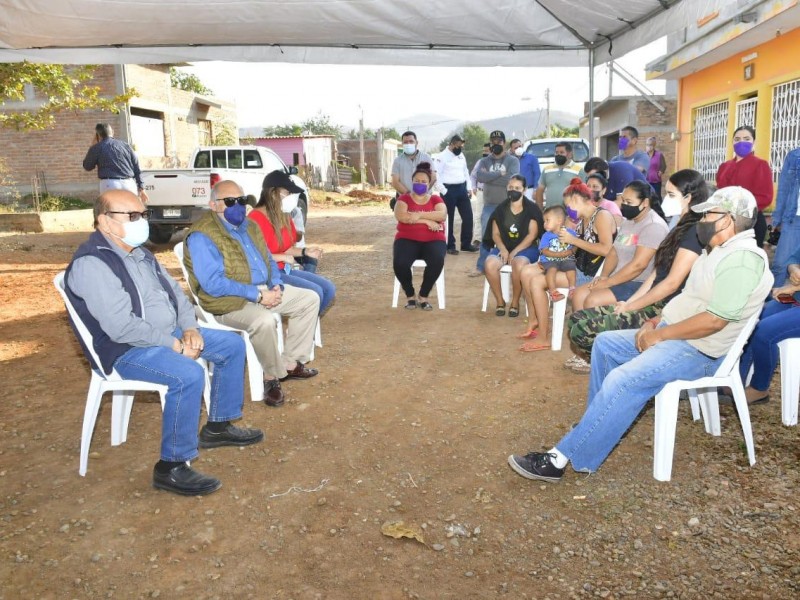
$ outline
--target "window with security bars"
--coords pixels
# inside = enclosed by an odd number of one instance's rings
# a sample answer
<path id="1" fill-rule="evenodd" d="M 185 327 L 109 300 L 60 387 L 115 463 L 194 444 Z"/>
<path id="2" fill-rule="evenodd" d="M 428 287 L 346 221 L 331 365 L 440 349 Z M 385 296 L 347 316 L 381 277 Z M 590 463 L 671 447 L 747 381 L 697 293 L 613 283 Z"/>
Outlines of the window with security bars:
<path id="1" fill-rule="evenodd" d="M 729 104 L 727 100 L 696 108 L 694 112 L 693 135 L 693 168 L 702 174 L 706 181 L 713 183 L 719 166 L 726 158 L 728 124 L 729 112 Z"/>
<path id="2" fill-rule="evenodd" d="M 755 128 L 756 120 L 758 99 L 757 97 L 740 101 L 736 103 L 736 120 L 735 127 L 748 126 Z"/>
<path id="3" fill-rule="evenodd" d="M 770 155 L 769 159 L 773 173 L 773 180 L 777 183 L 785 157 L 791 150 L 800 147 L 800 79 L 773 86 Z"/>

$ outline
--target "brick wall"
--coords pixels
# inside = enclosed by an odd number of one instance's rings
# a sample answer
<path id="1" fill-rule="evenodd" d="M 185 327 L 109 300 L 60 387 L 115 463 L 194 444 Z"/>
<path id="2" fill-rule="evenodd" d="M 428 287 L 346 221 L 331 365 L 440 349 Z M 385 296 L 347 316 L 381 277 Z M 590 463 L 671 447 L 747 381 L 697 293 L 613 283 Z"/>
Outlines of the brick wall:
<path id="1" fill-rule="evenodd" d="M 55 128 L 42 131 L 18 131 L 0 127 L 0 157 L 4 158 L 11 175 L 23 195 L 30 192 L 32 179 L 37 172 L 43 172 L 48 191 L 91 199 L 97 194 L 97 171 L 87 172 L 82 168 L 82 160 L 92 142 L 96 123 L 107 122 L 114 128 L 115 137 L 128 141 L 126 115 L 97 111 L 87 111 L 80 113 L 64 113 L 57 116 Z M 197 102 L 194 94 L 171 88 L 169 82 L 169 67 L 165 65 L 126 65 L 125 79 L 129 87 L 134 87 L 139 95 L 130 101 L 130 106 L 155 111 L 164 114 L 165 155 L 152 157 L 139 155 L 141 169 L 179 167 L 186 167 L 192 153 L 199 143 L 197 119 L 210 119 L 214 126 L 223 121 L 231 122 L 235 135 L 237 121 L 234 103 L 217 101 L 221 108 Z M 96 70 L 92 84 L 100 86 L 104 96 L 122 92 L 122 74 L 119 66 L 103 65 Z M 11 111 L 23 104 L 5 104 L 0 110 Z"/>

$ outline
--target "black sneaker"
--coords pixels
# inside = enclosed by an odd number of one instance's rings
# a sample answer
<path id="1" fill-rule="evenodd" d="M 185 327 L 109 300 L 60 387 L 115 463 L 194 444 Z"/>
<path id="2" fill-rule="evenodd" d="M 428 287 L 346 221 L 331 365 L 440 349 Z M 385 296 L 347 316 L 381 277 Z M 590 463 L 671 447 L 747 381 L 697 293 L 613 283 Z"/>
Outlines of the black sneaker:
<path id="1" fill-rule="evenodd" d="M 205 424 L 199 433 L 199 448 L 212 448 L 224 446 L 245 446 L 257 443 L 263 441 L 264 435 L 261 430 L 253 428 L 243 428 L 237 427 L 229 423 L 223 431 L 215 433 L 210 431 Z"/>
<path id="2" fill-rule="evenodd" d="M 565 469 L 556 467 L 551 460 L 556 456 L 550 453 L 532 452 L 524 456 L 514 455 L 509 455 L 508 460 L 509 466 L 517 473 L 526 478 L 534 480 L 542 480 L 552 482 L 558 482 L 562 479 Z"/>
<path id="3" fill-rule="evenodd" d="M 462 246 L 460 251 L 464 252 L 475 253 L 480 251 L 480 244 L 475 242 L 468 246 Z"/>
<path id="4" fill-rule="evenodd" d="M 459 253 L 459 251 L 454 248 L 448 248 L 447 250 L 447 254 L 456 255 L 460 254 Z"/>

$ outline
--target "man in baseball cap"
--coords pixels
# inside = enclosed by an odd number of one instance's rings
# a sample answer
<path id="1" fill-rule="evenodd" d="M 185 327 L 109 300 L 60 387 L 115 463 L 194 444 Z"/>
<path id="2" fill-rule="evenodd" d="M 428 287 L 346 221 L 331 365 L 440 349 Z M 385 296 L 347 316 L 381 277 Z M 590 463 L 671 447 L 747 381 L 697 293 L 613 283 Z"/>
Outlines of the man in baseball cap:
<path id="1" fill-rule="evenodd" d="M 561 480 L 568 464 L 578 472 L 594 472 L 598 469 L 647 405 L 667 384 L 679 379 L 694 380 L 715 372 L 750 319 L 760 313 L 773 282 L 766 253 L 757 245 L 753 229 L 757 214 L 756 200 L 750 192 L 740 187 L 728 187 L 718 190 L 705 202 L 692 208 L 704 215 L 697 225 L 697 237 L 706 248 L 693 265 L 682 289 L 664 308 L 660 316 L 649 320 L 638 330 L 606 331 L 598 336 L 593 346 L 587 408 L 579 423 L 548 451 L 509 456 L 508 463 L 515 472 L 528 479 L 556 482 Z M 658 479 L 669 479 L 670 473 L 658 468 L 654 473 Z"/>

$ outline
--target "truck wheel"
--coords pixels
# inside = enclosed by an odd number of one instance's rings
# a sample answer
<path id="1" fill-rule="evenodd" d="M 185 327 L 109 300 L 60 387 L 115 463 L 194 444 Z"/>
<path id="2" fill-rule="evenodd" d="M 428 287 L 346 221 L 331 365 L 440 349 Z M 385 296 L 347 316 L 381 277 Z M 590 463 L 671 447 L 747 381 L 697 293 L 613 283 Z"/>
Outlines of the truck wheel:
<path id="1" fill-rule="evenodd" d="M 155 225 L 151 224 L 149 230 L 149 240 L 155 244 L 165 244 L 169 242 L 174 232 L 172 227 Z"/>
<path id="2" fill-rule="evenodd" d="M 298 202 L 298 206 L 301 210 L 303 217 L 303 223 L 305 224 L 307 221 L 308 206 L 308 202 L 305 193 L 301 193 Z"/>

